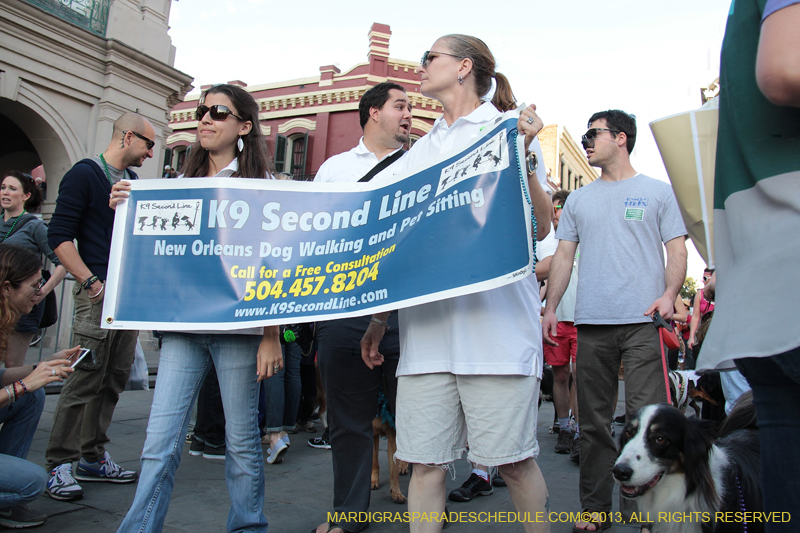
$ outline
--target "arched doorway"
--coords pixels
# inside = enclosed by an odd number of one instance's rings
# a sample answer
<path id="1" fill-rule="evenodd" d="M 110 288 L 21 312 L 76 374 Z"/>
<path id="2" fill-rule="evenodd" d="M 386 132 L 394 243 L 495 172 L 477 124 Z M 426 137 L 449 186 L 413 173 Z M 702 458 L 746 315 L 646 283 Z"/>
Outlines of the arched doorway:
<path id="1" fill-rule="evenodd" d="M 0 97 L 0 171 L 17 170 L 28 172 L 39 165 L 43 165 L 48 188 L 48 196 L 42 211 L 46 217 L 51 214 L 61 178 L 72 165 L 73 161 L 62 139 L 53 127 L 35 110 L 19 102 Z M 76 161 L 79 155 L 75 154 Z"/>

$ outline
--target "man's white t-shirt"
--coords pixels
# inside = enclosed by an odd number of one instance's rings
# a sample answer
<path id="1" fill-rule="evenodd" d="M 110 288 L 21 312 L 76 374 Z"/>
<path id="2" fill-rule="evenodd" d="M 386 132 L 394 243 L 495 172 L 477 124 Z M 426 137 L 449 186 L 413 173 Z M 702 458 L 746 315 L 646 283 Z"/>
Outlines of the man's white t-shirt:
<path id="1" fill-rule="evenodd" d="M 568 285 L 563 294 L 556 311 L 556 317 L 559 322 L 574 322 L 574 317 L 576 300 L 578 277 L 578 259 L 579 251 L 577 251 L 573 260 L 573 265 Z M 544 258 L 555 255 L 559 240 L 555 238 L 555 229 L 551 224 L 551 230 L 547 237 L 537 245 L 537 260 L 541 262 Z"/>

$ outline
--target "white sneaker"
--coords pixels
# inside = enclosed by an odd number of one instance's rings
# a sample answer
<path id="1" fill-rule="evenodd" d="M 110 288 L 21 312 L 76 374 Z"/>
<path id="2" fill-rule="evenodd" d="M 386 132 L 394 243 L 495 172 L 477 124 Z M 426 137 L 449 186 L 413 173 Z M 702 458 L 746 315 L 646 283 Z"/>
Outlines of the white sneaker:
<path id="1" fill-rule="evenodd" d="M 67 463 L 55 467 L 50 473 L 50 478 L 47 483 L 46 492 L 53 499 L 65 501 L 77 500 L 83 497 L 83 490 L 72 475 L 72 463 Z"/>
<path id="2" fill-rule="evenodd" d="M 281 438 L 276 445 L 274 449 L 269 449 L 269 455 L 266 461 L 270 464 L 278 464 L 282 462 L 284 455 L 288 449 L 288 447 L 284 441 Z"/>
<path id="3" fill-rule="evenodd" d="M 93 463 L 86 462 L 82 457 L 79 463 L 74 478 L 83 481 L 101 481 L 117 483 L 129 483 L 138 480 L 138 473 L 130 470 L 126 470 L 115 463 L 111 458 L 107 450 L 100 461 Z"/>

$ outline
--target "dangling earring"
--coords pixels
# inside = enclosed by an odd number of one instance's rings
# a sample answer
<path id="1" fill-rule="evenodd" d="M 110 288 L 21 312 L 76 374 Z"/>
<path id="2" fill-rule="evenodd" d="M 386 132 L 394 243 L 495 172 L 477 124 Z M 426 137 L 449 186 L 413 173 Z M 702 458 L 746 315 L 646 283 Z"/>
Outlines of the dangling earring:
<path id="1" fill-rule="evenodd" d="M 239 152 L 242 152 L 244 148 L 244 144 L 242 139 L 241 136 L 238 139 L 237 143 L 237 147 Z"/>
<path id="2" fill-rule="evenodd" d="M 459 84 L 463 84 L 463 77 L 464 76 L 460 75 L 459 74 L 458 79 Z"/>

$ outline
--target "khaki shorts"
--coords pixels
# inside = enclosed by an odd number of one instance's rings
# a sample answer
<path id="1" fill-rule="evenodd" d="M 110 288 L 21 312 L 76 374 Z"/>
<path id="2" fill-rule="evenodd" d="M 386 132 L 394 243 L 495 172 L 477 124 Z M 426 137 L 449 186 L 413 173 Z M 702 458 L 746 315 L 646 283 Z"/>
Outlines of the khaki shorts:
<path id="1" fill-rule="evenodd" d="M 537 426 L 540 381 L 536 376 L 496 375 L 456 375 L 448 373 L 437 373 L 398 377 L 397 408 L 397 459 L 413 463 L 433 465 L 445 465 L 461 458 L 469 441 L 468 460 L 487 466 L 496 466 L 518 462 L 538 455 Z"/>

